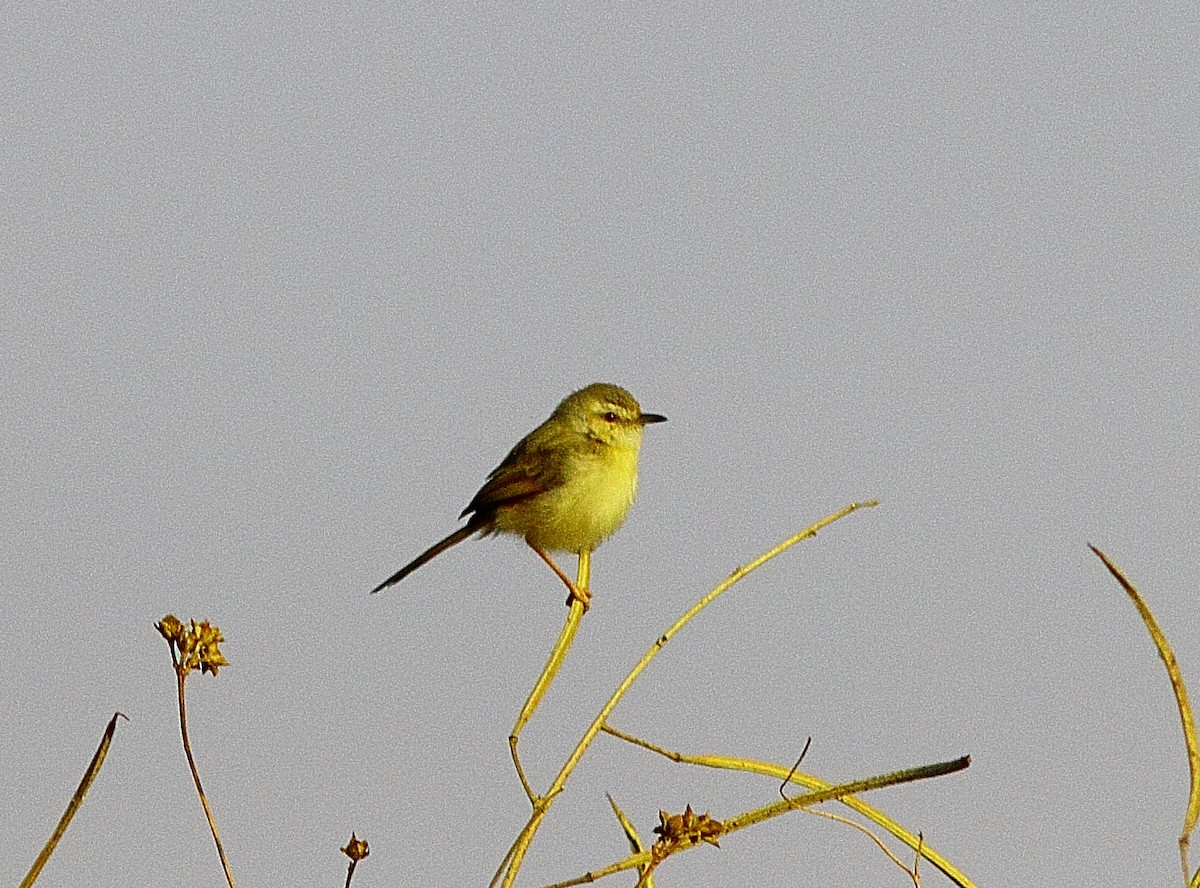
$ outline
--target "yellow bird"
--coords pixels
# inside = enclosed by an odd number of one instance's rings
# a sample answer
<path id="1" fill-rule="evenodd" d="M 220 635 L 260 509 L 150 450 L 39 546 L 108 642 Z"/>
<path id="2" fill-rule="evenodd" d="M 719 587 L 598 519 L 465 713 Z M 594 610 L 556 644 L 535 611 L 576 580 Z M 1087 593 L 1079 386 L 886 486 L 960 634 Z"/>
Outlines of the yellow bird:
<path id="1" fill-rule="evenodd" d="M 645 425 L 666 421 L 666 416 L 643 412 L 634 397 L 625 388 L 597 382 L 567 396 L 548 419 L 521 440 L 491 473 L 459 518 L 469 516 L 466 524 L 435 544 L 372 590 L 372 594 L 396 583 L 438 555 L 475 534 L 509 533 L 522 537 L 571 590 L 571 596 L 588 607 L 588 592 L 577 588 L 551 558 L 549 551 L 590 552 L 621 526 L 636 496 L 639 452 Z"/>

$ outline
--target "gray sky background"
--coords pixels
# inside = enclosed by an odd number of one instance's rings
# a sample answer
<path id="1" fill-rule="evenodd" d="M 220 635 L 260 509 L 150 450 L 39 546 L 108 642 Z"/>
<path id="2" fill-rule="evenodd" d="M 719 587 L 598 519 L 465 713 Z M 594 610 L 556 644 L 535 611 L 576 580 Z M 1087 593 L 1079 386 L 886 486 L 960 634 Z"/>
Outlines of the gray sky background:
<path id="1" fill-rule="evenodd" d="M 240 885 L 340 886 L 351 829 L 372 843 L 355 885 L 484 885 L 528 813 L 504 740 L 565 614 L 563 589 L 524 547 L 502 539 L 467 543 L 377 598 L 366 591 L 448 530 L 489 469 L 569 391 L 595 380 L 618 382 L 672 421 L 647 430 L 640 499 L 626 527 L 595 556 L 593 605 L 566 668 L 522 740 L 525 767 L 543 787 L 603 701 L 651 641 L 709 587 L 768 546 L 855 498 L 884 500 L 784 556 L 729 594 L 671 644 L 617 712 L 614 723 L 670 748 L 791 761 L 812 734 L 806 770 L 838 781 L 971 753 L 968 772 L 870 797 L 984 885 L 1176 885 L 1187 763 L 1166 675 L 1132 606 L 1084 544 L 1103 546 L 1141 586 L 1199 694 L 1200 256 L 1200 14 L 1194 4 L 942 4 L 683 6 L 292 5 L 258 9 L 232 4 L 17 7 L 8 14 L 0 54 L 0 212 L 4 618 L 0 627 L 0 883 L 16 884 L 56 822 L 114 709 L 128 713 L 100 778 L 39 885 L 223 885 L 180 748 L 168 652 L 151 625 L 166 613 L 215 620 L 226 636 L 227 671 L 189 680 L 193 744 Z M 771 781 L 685 769 L 601 738 L 555 806 L 526 864 L 524 885 L 567 879 L 625 854 L 603 794 L 610 791 L 647 837 L 661 808 L 731 814 L 778 797 Z M 905 878 L 858 832 L 798 813 L 668 863 L 658 884 L 907 885 Z"/>

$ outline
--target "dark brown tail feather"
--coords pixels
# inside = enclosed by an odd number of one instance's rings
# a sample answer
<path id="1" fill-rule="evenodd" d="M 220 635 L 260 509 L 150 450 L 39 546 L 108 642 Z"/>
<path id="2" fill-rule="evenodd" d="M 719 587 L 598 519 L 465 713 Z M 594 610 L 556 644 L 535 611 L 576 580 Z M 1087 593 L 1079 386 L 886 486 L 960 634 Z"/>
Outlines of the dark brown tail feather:
<path id="1" fill-rule="evenodd" d="M 438 555 L 455 545 L 467 539 L 474 534 L 484 529 L 479 524 L 469 523 L 435 544 L 372 590 L 370 594 L 374 594 L 400 581 Z"/>

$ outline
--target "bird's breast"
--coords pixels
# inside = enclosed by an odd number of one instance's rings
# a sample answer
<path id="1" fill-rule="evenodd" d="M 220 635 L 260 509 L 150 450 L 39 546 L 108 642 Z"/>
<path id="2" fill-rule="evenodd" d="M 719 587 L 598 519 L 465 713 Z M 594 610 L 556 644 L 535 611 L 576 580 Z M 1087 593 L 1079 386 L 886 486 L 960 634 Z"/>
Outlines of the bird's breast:
<path id="1" fill-rule="evenodd" d="M 498 529 L 519 533 L 534 545 L 550 550 L 576 552 L 595 548 L 621 526 L 636 496 L 638 454 L 636 449 L 604 448 L 597 452 L 587 452 L 574 455 L 564 470 L 561 484 L 523 504 L 523 514 L 518 517 L 522 527 L 505 527 L 502 516 L 498 516 Z"/>

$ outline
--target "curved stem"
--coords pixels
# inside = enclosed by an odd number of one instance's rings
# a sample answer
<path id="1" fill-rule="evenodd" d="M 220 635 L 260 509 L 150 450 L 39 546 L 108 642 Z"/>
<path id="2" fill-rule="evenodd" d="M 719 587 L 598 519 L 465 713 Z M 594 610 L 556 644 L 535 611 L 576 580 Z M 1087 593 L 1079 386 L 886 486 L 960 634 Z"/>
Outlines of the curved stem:
<path id="1" fill-rule="evenodd" d="M 179 710 L 182 741 L 189 767 L 216 845 L 221 863 L 230 888 L 235 888 L 234 881 L 209 802 L 204 792 L 191 749 L 188 732 L 185 699 L 185 681 L 188 671 L 186 667 L 176 664 Z"/>
<path id="2" fill-rule="evenodd" d="M 569 610 L 564 626 L 509 735 L 510 752 L 521 784 L 531 803 L 536 807 L 538 798 L 526 776 L 520 761 L 517 748 L 520 733 L 528 722 L 549 688 L 563 662 L 576 634 L 586 607 L 587 596 L 590 584 L 590 551 L 579 552 L 579 562 L 576 581 L 574 585 L 564 580 L 572 591 Z M 575 593 L 576 588 L 583 593 L 582 597 Z M 557 568 L 549 559 L 547 563 Z"/>
<path id="3" fill-rule="evenodd" d="M 878 505 L 878 500 L 852 503 L 785 540 L 747 564 L 734 570 L 729 577 L 704 596 L 655 641 L 620 684 L 589 726 L 552 783 L 546 795 L 535 801 L 533 813 L 506 855 L 507 867 L 503 863 L 492 880 L 493 886 L 503 873 L 502 888 L 511 888 L 528 849 L 554 799 L 564 788 L 567 780 L 611 714 L 636 680 L 667 643 L 701 611 L 741 579 L 798 542 L 813 536 L 822 529 L 857 510 Z"/>

